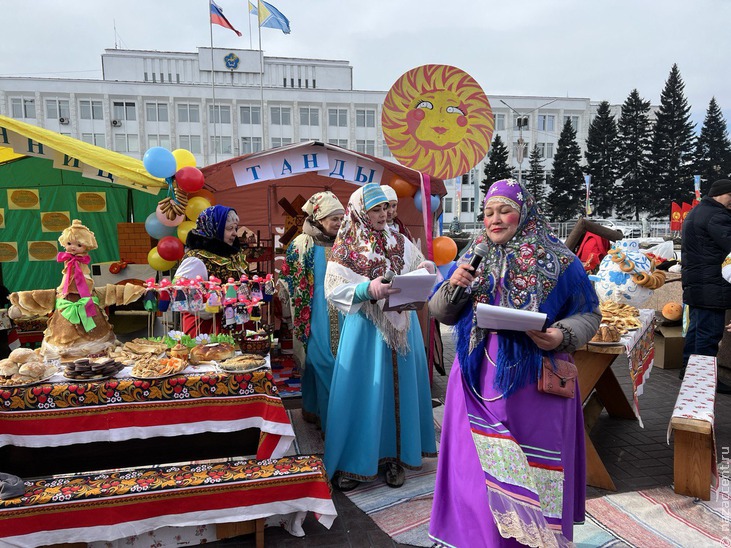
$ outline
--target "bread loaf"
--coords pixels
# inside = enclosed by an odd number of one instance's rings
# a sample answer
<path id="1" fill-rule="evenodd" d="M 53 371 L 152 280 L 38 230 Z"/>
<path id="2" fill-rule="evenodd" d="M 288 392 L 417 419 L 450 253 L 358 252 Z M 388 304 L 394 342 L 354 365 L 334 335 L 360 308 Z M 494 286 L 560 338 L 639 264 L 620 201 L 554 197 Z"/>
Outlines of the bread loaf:
<path id="1" fill-rule="evenodd" d="M 21 365 L 18 370 L 18 374 L 29 377 L 38 378 L 43 378 L 46 368 L 45 364 L 41 362 L 28 362 Z"/>
<path id="2" fill-rule="evenodd" d="M 14 375 L 18 373 L 19 367 L 17 363 L 9 359 L 0 360 L 0 376 L 4 376 L 9 377 Z"/>
<path id="3" fill-rule="evenodd" d="M 225 343 L 215 343 L 213 344 L 195 346 L 190 352 L 189 359 L 190 363 L 195 365 L 202 362 L 211 361 L 220 361 L 235 356 L 235 346 Z"/>
<path id="4" fill-rule="evenodd" d="M 35 353 L 32 349 L 24 348 L 17 348 L 12 351 L 8 357 L 12 361 L 19 364 L 23 364 L 30 361 L 40 361 L 39 355 Z"/>
<path id="5" fill-rule="evenodd" d="M 619 330 L 615 327 L 611 325 L 601 325 L 597 332 L 591 340 L 593 342 L 619 342 L 621 338 Z"/>

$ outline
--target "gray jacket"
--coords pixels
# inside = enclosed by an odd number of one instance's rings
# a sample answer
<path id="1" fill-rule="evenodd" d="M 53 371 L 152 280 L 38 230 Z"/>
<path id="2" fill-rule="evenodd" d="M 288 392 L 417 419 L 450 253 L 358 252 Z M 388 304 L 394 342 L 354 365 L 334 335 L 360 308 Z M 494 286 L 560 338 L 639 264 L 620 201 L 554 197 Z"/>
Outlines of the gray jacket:
<path id="1" fill-rule="evenodd" d="M 601 311 L 597 308 L 591 312 L 574 315 L 555 322 L 550 327 L 561 329 L 564 335 L 564 340 L 554 351 L 572 353 L 587 343 L 597 331 L 601 320 Z M 447 325 L 455 325 L 462 313 L 464 306 L 471 302 L 471 295 L 466 290 L 456 304 L 450 303 L 450 298 L 456 287 L 451 285 L 447 279 L 429 301 L 429 311 L 440 322 Z"/>

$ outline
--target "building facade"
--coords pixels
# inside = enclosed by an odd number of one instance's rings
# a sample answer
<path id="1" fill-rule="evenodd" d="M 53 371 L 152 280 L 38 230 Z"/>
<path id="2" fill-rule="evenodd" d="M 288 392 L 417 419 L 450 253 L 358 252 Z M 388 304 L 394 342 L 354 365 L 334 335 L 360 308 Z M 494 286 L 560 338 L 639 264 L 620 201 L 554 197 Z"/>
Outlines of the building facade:
<path id="1" fill-rule="evenodd" d="M 347 61 L 274 57 L 263 56 L 259 50 L 235 50 L 203 47 L 194 53 L 107 49 L 102 56 L 102 80 L 79 79 L 0 77 L 0 113 L 140 159 L 149 147 L 182 148 L 192 151 L 201 167 L 237 156 L 302 141 L 316 140 L 392 160 L 381 130 L 381 107 L 387 91 L 353 90 L 353 69 Z M 549 177 L 562 126 L 569 119 L 577 132 L 577 140 L 583 152 L 590 122 L 598 105 L 585 98 L 488 95 L 495 117 L 495 130 L 510 149 L 510 159 L 517 172 L 527 170 L 530 151 L 537 145 L 544 158 L 544 165 Z M 479 185 L 483 175 L 484 159 L 466 177 L 445 182 L 449 193 L 444 203 L 444 222 L 449 224 L 458 212 L 461 223 L 473 223 L 479 210 Z M 524 153 L 521 164 L 518 143 L 522 137 Z"/>

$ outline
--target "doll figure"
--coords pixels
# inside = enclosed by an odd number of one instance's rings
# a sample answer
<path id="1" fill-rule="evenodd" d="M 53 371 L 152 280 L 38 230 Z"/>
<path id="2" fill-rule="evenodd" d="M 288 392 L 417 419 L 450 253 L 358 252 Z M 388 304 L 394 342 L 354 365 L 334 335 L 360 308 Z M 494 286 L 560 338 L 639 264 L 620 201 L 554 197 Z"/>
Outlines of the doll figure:
<path id="1" fill-rule="evenodd" d="M 70 227 L 66 228 L 61 234 L 58 240 L 65 250 L 57 255 L 57 261 L 64 263 L 61 285 L 57 289 L 58 296 L 66 298 L 70 293 L 75 293 L 83 297 L 89 297 L 93 286 L 89 266 L 90 260 L 89 251 L 97 249 L 98 245 L 93 232 L 83 225 L 80 220 L 75 219 Z"/>

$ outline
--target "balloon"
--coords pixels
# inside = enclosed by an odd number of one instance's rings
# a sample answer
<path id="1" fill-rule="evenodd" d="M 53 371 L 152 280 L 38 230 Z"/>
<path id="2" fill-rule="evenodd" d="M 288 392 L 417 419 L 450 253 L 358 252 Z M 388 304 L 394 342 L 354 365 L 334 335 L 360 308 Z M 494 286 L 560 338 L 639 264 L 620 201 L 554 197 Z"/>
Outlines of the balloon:
<path id="1" fill-rule="evenodd" d="M 162 147 L 152 147 L 146 151 L 143 157 L 143 163 L 146 169 L 152 176 L 162 178 L 172 177 L 176 171 L 176 162 L 175 158 L 170 151 Z"/>
<path id="2" fill-rule="evenodd" d="M 454 260 L 457 254 L 458 250 L 456 243 L 450 238 L 446 236 L 441 236 L 433 239 L 433 258 L 437 266 L 445 265 Z"/>
<path id="3" fill-rule="evenodd" d="M 190 193 L 201 190 L 205 182 L 204 176 L 200 170 L 195 167 L 186 166 L 179 170 L 175 174 L 175 180 L 179 188 L 184 191 Z"/>
<path id="4" fill-rule="evenodd" d="M 189 151 L 185 149 L 177 149 L 172 151 L 172 154 L 175 159 L 176 163 L 176 170 L 178 171 L 185 167 L 196 167 L 196 160 L 194 155 Z"/>
<path id="5" fill-rule="evenodd" d="M 175 227 L 179 225 L 184 221 L 185 217 L 184 215 L 180 215 L 176 216 L 173 220 L 168 219 L 166 215 L 162 212 L 159 205 L 158 206 L 155 212 L 156 219 L 163 225 L 167 227 Z"/>
<path id="6" fill-rule="evenodd" d="M 441 203 L 441 199 L 440 196 L 436 195 L 432 195 L 431 198 L 431 210 L 432 212 L 436 211 L 439 207 Z"/>
<path id="7" fill-rule="evenodd" d="M 390 186 L 394 188 L 398 197 L 400 198 L 413 197 L 416 191 L 417 191 L 417 187 L 399 178 L 395 178 L 391 181 Z"/>
<path id="8" fill-rule="evenodd" d="M 423 211 L 422 204 L 422 194 L 421 189 L 417 190 L 413 197 L 414 203 L 416 209 L 421 212 Z"/>
<path id="9" fill-rule="evenodd" d="M 195 221 L 203 210 L 211 206 L 210 202 L 204 198 L 200 197 L 194 197 L 189 199 L 188 203 L 185 210 L 185 214 L 188 219 L 192 221 Z"/>
<path id="10" fill-rule="evenodd" d="M 207 199 L 211 205 L 216 205 L 217 202 L 213 193 L 205 189 L 202 189 L 188 195 L 189 199 L 195 197 L 201 197 Z"/>
<path id="11" fill-rule="evenodd" d="M 156 212 L 152 212 L 145 220 L 145 228 L 148 234 L 153 238 L 158 240 L 171 235 L 175 234 L 175 228 L 163 224 L 157 219 Z"/>
<path id="12" fill-rule="evenodd" d="M 167 261 L 161 258 L 156 247 L 155 247 L 148 252 L 148 263 L 154 270 L 161 271 L 166 271 L 171 269 L 175 265 L 175 261 Z"/>
<path id="13" fill-rule="evenodd" d="M 157 247 L 157 251 L 162 260 L 175 262 L 181 259 L 184 253 L 184 247 L 182 242 L 175 236 L 167 236 L 159 241 Z"/>
<path id="14" fill-rule="evenodd" d="M 446 279 L 448 278 L 449 272 L 454 265 L 455 265 L 455 261 L 450 261 L 450 262 L 443 265 L 441 265 L 437 267 L 443 278 Z"/>
<path id="15" fill-rule="evenodd" d="M 184 220 L 177 228 L 177 236 L 182 243 L 186 243 L 188 232 L 194 228 L 195 228 L 196 224 L 194 221 Z"/>
<path id="16" fill-rule="evenodd" d="M 414 204 L 417 210 L 421 212 L 422 210 L 422 193 L 419 188 L 414 195 Z M 430 196 L 430 204 L 432 212 L 436 211 L 441 203 L 440 196 Z"/>

